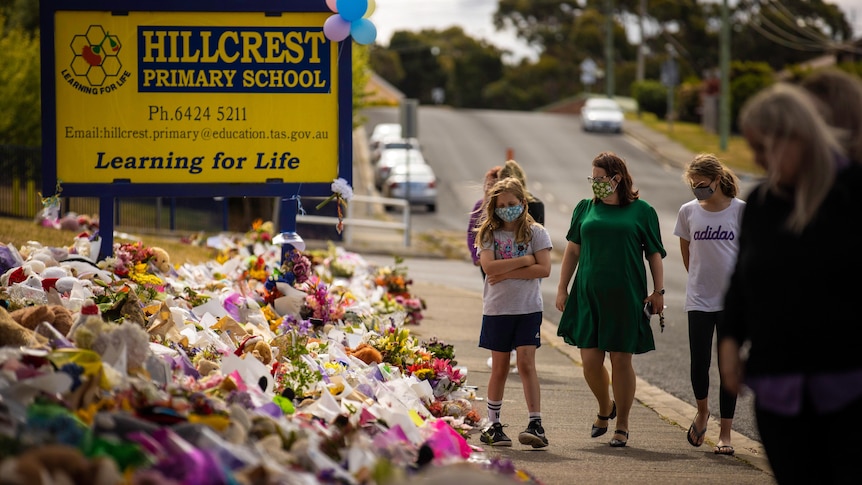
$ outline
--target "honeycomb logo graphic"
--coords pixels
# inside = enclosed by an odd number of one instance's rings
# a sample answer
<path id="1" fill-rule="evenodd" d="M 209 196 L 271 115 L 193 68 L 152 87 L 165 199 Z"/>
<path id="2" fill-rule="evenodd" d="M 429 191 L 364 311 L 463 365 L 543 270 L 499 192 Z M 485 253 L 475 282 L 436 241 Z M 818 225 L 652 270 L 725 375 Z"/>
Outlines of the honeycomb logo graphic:
<path id="1" fill-rule="evenodd" d="M 72 40 L 70 46 L 74 56 L 70 66 L 75 75 L 86 78 L 90 86 L 96 87 L 104 85 L 107 79 L 117 77 L 123 68 L 118 55 L 121 50 L 122 46 L 118 37 L 106 31 L 99 25 L 91 25 L 84 34 L 75 35 Z"/>

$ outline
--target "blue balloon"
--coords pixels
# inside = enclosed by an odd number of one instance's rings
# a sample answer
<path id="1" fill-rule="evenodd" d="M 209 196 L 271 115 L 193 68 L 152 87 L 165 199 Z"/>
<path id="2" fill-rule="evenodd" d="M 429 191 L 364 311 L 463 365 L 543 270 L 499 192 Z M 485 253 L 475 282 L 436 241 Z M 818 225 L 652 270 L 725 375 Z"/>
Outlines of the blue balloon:
<path id="1" fill-rule="evenodd" d="M 345 20 L 349 22 L 352 22 L 363 17 L 368 8 L 368 0 L 336 0 L 336 4 L 339 15 Z"/>
<path id="2" fill-rule="evenodd" d="M 377 34 L 377 30 L 374 24 L 369 20 L 365 18 L 361 18 L 352 22 L 351 21 L 350 34 L 355 42 L 364 45 L 370 44 L 374 42 Z"/>

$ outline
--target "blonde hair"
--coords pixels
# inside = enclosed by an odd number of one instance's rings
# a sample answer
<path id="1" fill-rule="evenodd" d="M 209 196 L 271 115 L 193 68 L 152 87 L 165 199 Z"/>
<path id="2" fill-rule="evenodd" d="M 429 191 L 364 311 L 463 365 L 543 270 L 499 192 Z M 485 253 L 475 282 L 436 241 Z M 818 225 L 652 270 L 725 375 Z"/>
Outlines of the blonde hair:
<path id="1" fill-rule="evenodd" d="M 793 193 L 793 208 L 786 222 L 787 228 L 796 233 L 801 233 L 814 217 L 831 188 L 835 178 L 837 156 L 843 154 L 843 149 L 833 133 L 820 114 L 812 98 L 803 88 L 783 82 L 773 85 L 759 92 L 747 101 L 740 111 L 739 126 L 744 131 L 753 131 L 763 138 L 764 146 L 769 150 L 785 140 L 798 140 L 804 150 L 801 156 L 798 176 Z M 766 188 L 776 193 L 782 193 L 778 182 L 778 173 L 772 166 L 768 166 Z"/>
<path id="2" fill-rule="evenodd" d="M 499 173 L 499 178 L 502 179 L 509 177 L 514 177 L 522 184 L 526 193 L 528 201 L 533 201 L 534 198 L 527 188 L 527 177 L 525 172 L 521 166 L 515 160 L 511 159 L 505 162 Z"/>
<path id="3" fill-rule="evenodd" d="M 694 158 L 686 167 L 683 174 L 683 180 L 688 183 L 693 176 L 697 175 L 709 178 L 711 181 L 719 176 L 719 187 L 722 193 L 726 196 L 732 198 L 737 196 L 739 189 L 739 180 L 733 171 L 717 158 L 714 154 L 708 153 L 702 153 L 695 156 Z"/>
<path id="4" fill-rule="evenodd" d="M 477 236 L 474 244 L 476 248 L 480 248 L 483 244 L 488 245 L 493 244 L 493 231 L 503 227 L 504 222 L 495 212 L 498 197 L 503 193 L 509 193 L 515 196 L 523 206 L 523 213 L 515 222 L 515 243 L 522 243 L 529 242 L 532 238 L 532 231 L 531 227 L 535 222 L 527 210 L 527 202 L 526 191 L 520 181 L 512 176 L 500 180 L 494 185 L 484 205 L 485 212 L 477 229 Z"/>

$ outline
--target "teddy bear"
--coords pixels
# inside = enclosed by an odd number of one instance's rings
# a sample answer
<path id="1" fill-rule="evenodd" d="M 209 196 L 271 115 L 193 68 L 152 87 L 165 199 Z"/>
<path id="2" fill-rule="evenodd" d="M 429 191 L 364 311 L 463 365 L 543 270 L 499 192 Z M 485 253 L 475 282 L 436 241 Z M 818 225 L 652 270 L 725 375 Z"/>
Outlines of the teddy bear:
<path id="1" fill-rule="evenodd" d="M 152 258 L 150 261 L 160 272 L 165 273 L 169 273 L 172 268 L 170 260 L 170 256 L 168 252 L 164 249 L 160 247 L 151 247 L 152 254 Z"/>
<path id="2" fill-rule="evenodd" d="M 368 364 L 375 363 L 379 364 L 383 361 L 382 354 L 374 347 L 366 343 L 362 343 L 354 349 L 349 348 L 345 348 L 346 355 L 351 355 Z"/>
<path id="3" fill-rule="evenodd" d="M 262 337 L 254 335 L 247 335 L 239 344 L 234 355 L 241 356 L 246 353 L 250 353 L 254 357 L 264 364 L 269 365 L 272 361 L 272 348 L 268 343 L 264 341 Z"/>
<path id="4" fill-rule="evenodd" d="M 2 483 L 10 485 L 43 485 L 64 483 L 71 484 L 111 485 L 123 482 L 122 475 L 113 459 L 103 456 L 90 459 L 77 449 L 71 446 L 59 444 L 50 444 L 32 448 L 19 455 L 5 458 L 0 464 L 0 474 L 3 478 Z"/>
<path id="5" fill-rule="evenodd" d="M 39 305 L 21 308 L 10 312 L 12 319 L 22 326 L 30 330 L 35 330 L 40 323 L 45 322 L 50 324 L 64 336 L 68 333 L 74 321 L 72 314 L 70 311 L 61 305 Z"/>
<path id="6" fill-rule="evenodd" d="M 13 319 L 11 315 L 0 305 L 0 347 L 10 346 L 14 347 L 27 346 L 34 344 L 42 345 L 47 344 L 47 338 L 21 325 Z"/>

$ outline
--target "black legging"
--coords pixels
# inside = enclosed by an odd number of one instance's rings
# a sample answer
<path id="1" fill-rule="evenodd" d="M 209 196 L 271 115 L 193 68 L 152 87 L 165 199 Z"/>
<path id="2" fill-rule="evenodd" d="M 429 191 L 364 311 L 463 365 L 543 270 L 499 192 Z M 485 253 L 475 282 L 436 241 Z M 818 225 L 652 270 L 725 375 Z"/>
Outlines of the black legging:
<path id="1" fill-rule="evenodd" d="M 722 312 L 688 311 L 688 322 L 690 354 L 690 377 L 695 398 L 699 400 L 708 398 L 709 389 L 709 371 L 711 364 L 714 332 Z M 726 419 L 733 419 L 736 405 L 736 397 L 726 391 L 723 386 L 719 386 L 719 397 L 720 417 Z"/>

